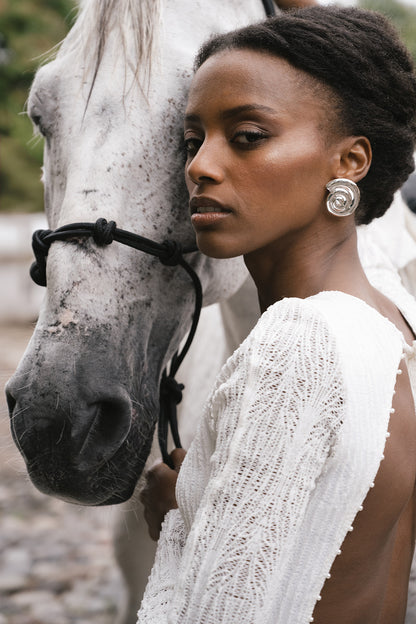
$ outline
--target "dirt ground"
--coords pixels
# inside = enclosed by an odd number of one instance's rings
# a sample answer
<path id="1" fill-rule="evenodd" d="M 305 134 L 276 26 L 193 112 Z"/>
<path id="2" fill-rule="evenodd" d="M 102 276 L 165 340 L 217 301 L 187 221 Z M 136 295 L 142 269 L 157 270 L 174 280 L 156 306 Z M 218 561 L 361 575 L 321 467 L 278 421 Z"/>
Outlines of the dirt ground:
<path id="1" fill-rule="evenodd" d="M 121 594 L 121 582 L 112 554 L 111 531 L 115 511 L 111 509 L 87 509 L 65 503 L 41 494 L 31 484 L 26 474 L 24 463 L 16 449 L 10 435 L 9 420 L 3 389 L 6 382 L 13 372 L 29 339 L 32 329 L 30 325 L 0 326 L 0 575 L 0 624 L 114 624 L 116 607 Z"/>

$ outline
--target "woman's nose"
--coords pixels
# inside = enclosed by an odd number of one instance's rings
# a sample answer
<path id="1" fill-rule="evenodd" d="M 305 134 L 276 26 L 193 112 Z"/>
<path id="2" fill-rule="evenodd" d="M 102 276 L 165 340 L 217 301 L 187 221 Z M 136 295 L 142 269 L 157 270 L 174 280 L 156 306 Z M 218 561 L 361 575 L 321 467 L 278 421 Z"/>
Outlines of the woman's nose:
<path id="1" fill-rule="evenodd" d="M 186 168 L 186 176 L 195 184 L 199 184 L 204 181 L 218 184 L 223 180 L 224 174 L 221 162 L 221 152 L 218 147 L 214 143 L 210 144 L 205 140 Z"/>

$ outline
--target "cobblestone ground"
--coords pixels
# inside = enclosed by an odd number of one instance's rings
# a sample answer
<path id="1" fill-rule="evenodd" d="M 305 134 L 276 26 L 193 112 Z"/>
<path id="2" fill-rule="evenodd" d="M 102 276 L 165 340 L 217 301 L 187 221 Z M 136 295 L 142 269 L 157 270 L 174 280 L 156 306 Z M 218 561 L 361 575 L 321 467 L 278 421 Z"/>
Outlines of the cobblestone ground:
<path id="1" fill-rule="evenodd" d="M 10 436 L 8 418 L 3 389 L 5 383 L 12 373 L 28 341 L 32 328 L 28 326 L 0 327 L 0 613 L 0 624 L 114 624 L 116 608 L 121 592 L 120 578 L 112 555 L 111 532 L 114 509 L 87 509 L 65 503 L 43 495 L 32 486 L 26 475 L 24 464 L 15 448 Z"/>

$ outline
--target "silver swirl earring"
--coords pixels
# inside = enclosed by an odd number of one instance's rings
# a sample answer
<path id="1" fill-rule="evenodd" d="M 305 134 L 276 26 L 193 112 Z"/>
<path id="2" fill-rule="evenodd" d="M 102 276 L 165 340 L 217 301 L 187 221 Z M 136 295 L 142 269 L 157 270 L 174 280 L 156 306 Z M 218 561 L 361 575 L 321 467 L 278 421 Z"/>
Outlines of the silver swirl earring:
<path id="1" fill-rule="evenodd" d="M 337 178 L 330 181 L 326 186 L 329 192 L 326 202 L 327 209 L 332 214 L 336 216 L 348 216 L 354 213 L 359 204 L 360 198 L 360 191 L 356 183 L 348 179 L 342 178 Z"/>

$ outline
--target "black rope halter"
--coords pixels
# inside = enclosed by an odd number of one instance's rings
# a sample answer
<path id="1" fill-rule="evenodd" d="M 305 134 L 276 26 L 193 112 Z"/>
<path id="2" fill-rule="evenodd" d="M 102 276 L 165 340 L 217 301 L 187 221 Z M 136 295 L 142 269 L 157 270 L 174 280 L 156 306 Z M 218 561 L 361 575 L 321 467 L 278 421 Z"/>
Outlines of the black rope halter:
<path id="1" fill-rule="evenodd" d="M 202 306 L 202 287 L 198 276 L 188 262 L 184 259 L 183 254 L 197 251 L 197 247 L 182 248 L 180 244 L 173 240 L 167 240 L 160 244 L 144 237 L 122 229 L 117 228 L 114 221 L 107 222 L 106 219 L 100 218 L 94 223 L 77 223 L 66 225 L 55 230 L 38 230 L 34 232 L 32 239 L 32 245 L 36 260 L 31 266 L 30 274 L 35 283 L 42 286 L 46 286 L 46 261 L 50 246 L 55 241 L 63 241 L 80 237 L 92 237 L 98 246 L 108 245 L 115 241 L 156 257 L 166 266 L 181 266 L 187 273 L 192 281 L 195 293 L 195 304 L 191 328 L 182 350 L 175 353 L 170 363 L 170 368 L 163 371 L 160 386 L 160 405 L 158 429 L 159 444 L 164 462 L 173 469 L 173 465 L 167 450 L 168 429 L 170 424 L 173 439 L 177 448 L 181 448 L 177 422 L 177 406 L 182 398 L 183 385 L 178 383 L 175 378 L 177 372 L 190 347 L 196 331 Z"/>

